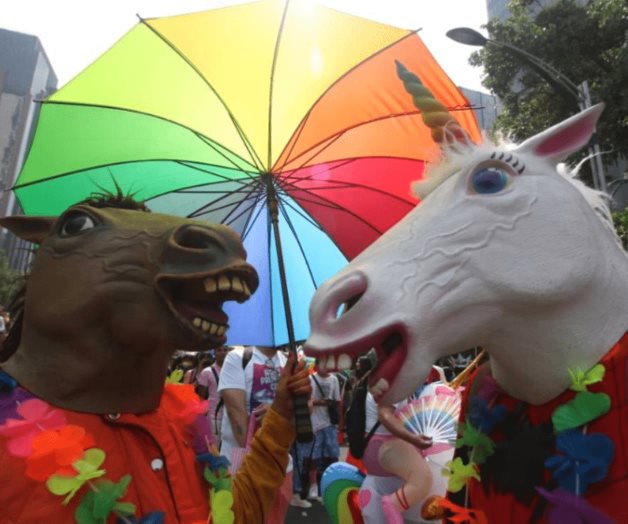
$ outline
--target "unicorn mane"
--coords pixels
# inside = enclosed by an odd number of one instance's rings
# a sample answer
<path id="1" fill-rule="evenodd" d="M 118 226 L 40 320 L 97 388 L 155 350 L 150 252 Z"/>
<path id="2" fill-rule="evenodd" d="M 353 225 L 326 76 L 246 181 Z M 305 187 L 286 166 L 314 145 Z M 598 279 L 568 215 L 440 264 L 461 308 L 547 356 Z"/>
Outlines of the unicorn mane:
<path id="1" fill-rule="evenodd" d="M 572 169 L 567 163 L 559 163 L 557 166 L 557 173 L 570 182 L 580 193 L 588 204 L 595 212 L 596 216 L 600 219 L 607 230 L 611 233 L 617 244 L 623 248 L 622 242 L 617 233 L 612 217 L 610 205 L 611 201 L 610 196 L 603 192 L 589 187 L 582 180 L 578 178 L 580 168 L 584 162 L 589 161 L 588 155 Z"/>
<path id="2" fill-rule="evenodd" d="M 434 164 L 429 164 L 425 172 L 424 178 L 413 182 L 411 186 L 414 195 L 423 200 L 447 179 L 451 176 L 456 173 L 465 165 L 469 165 L 488 157 L 495 149 L 495 145 L 485 139 L 481 144 L 466 143 L 463 148 L 459 143 L 454 148 L 448 144 L 441 145 L 441 149 L 443 154 L 439 162 Z"/>

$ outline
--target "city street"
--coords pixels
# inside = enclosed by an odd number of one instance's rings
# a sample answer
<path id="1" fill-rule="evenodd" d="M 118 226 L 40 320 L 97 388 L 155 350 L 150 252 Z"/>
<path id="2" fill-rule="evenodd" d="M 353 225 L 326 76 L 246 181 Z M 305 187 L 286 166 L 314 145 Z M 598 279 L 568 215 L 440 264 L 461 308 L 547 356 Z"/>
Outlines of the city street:
<path id="1" fill-rule="evenodd" d="M 286 524 L 300 523 L 319 524 L 328 524 L 330 521 L 322 503 L 316 501 L 312 501 L 312 507 L 307 509 L 302 508 L 290 507 L 286 517 Z"/>
<path id="2" fill-rule="evenodd" d="M 285 522 L 287 524 L 299 523 L 320 524 L 329 524 L 330 520 L 322 503 L 323 502 L 311 501 L 313 507 L 306 509 L 302 508 L 290 507 L 287 514 Z M 340 445 L 340 460 L 342 461 L 346 459 L 348 448 L 346 445 Z"/>

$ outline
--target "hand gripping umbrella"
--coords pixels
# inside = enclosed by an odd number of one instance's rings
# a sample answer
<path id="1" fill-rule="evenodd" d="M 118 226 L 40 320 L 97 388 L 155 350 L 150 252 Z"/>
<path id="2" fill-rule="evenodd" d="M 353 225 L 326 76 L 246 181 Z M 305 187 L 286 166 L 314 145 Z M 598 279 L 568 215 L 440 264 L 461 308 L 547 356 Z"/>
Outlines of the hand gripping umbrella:
<path id="1" fill-rule="evenodd" d="M 164 18 L 143 19 L 82 73 L 42 103 L 39 121 L 29 154 L 14 189 L 25 214 L 55 215 L 95 191 L 114 190 L 114 182 L 156 211 L 225 223 L 240 232 L 251 261 L 260 274 L 260 288 L 248 303 L 226 308 L 231 320 L 228 343 L 276 346 L 308 337 L 308 306 L 315 288 L 405 215 L 418 202 L 409 192 L 410 182 L 422 177 L 424 165 L 438 156 L 439 150 L 395 73 L 395 59 L 404 63 L 457 119 L 473 139 L 479 139 L 478 126 L 466 100 L 433 58 L 415 32 L 363 19 L 308 2 L 284 0 L 263 0 L 253 3 Z"/>

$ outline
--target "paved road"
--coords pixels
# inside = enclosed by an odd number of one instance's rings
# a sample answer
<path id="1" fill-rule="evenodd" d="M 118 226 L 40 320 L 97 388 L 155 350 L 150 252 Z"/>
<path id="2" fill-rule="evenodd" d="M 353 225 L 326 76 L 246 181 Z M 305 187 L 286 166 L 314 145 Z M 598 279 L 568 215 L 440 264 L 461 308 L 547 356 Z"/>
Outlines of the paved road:
<path id="1" fill-rule="evenodd" d="M 322 503 L 315 501 L 309 501 L 312 503 L 312 507 L 307 509 L 302 508 L 290 507 L 286 517 L 285 524 L 330 524 L 330 520 Z M 345 445 L 340 447 L 340 460 L 345 460 L 348 449 Z"/>
<path id="2" fill-rule="evenodd" d="M 312 501 L 312 508 L 307 509 L 291 507 L 287 514 L 285 522 L 287 524 L 329 524 L 330 521 L 322 504 L 316 501 Z"/>

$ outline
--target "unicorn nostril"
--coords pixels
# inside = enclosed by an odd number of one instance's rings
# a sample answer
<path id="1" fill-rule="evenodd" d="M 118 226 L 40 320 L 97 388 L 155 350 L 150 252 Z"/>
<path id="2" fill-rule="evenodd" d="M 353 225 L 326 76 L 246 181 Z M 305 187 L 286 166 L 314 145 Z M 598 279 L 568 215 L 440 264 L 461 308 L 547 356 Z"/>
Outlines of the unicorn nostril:
<path id="1" fill-rule="evenodd" d="M 314 296 L 310 305 L 310 315 L 311 325 L 318 326 L 321 330 L 326 326 L 331 327 L 338 319 L 343 318 L 351 308 L 355 307 L 367 290 L 367 286 L 368 282 L 366 276 L 360 271 L 354 271 L 349 274 L 343 274 L 327 281 L 319 288 Z"/>
<path id="2" fill-rule="evenodd" d="M 347 300 L 341 303 L 337 308 L 335 318 L 337 319 L 348 312 L 360 299 L 364 293 L 360 293 L 353 296 Z"/>

